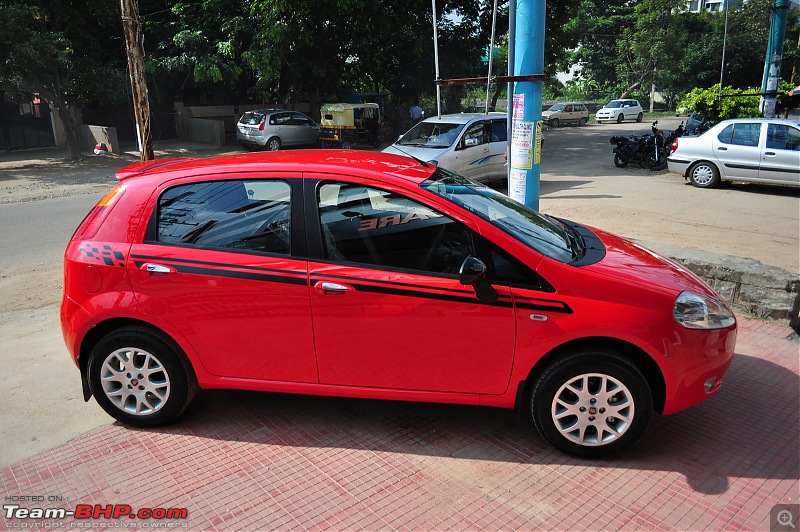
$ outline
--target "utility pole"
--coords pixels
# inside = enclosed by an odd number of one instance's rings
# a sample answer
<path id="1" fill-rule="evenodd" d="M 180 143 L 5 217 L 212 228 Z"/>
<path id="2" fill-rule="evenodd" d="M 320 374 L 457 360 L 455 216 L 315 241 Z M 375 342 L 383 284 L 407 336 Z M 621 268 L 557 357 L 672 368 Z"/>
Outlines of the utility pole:
<path id="1" fill-rule="evenodd" d="M 789 0 L 775 0 L 772 10 L 769 39 L 767 49 L 762 86 L 761 109 L 762 116 L 766 118 L 775 118 L 777 93 L 779 89 L 780 73 L 782 62 L 783 46 L 787 21 L 787 14 L 789 7 Z"/>
<path id="2" fill-rule="evenodd" d="M 536 210 L 539 210 L 542 113 L 542 103 L 544 59 L 545 8 L 546 4 L 545 0 L 516 0 L 516 32 L 514 40 L 510 44 L 514 49 L 514 77 L 523 76 L 538 78 L 528 81 L 518 81 L 514 90 L 513 100 L 510 104 L 512 127 L 511 148 L 509 154 L 509 169 L 508 191 L 510 197 Z"/>
<path id="3" fill-rule="evenodd" d="M 122 19 L 126 42 L 128 64 L 133 100 L 140 154 L 141 161 L 154 160 L 150 127 L 150 113 L 148 93 L 145 79 L 144 62 L 144 53 L 142 43 L 142 34 L 141 21 L 139 17 L 137 0 L 121 0 L 121 7 Z"/>

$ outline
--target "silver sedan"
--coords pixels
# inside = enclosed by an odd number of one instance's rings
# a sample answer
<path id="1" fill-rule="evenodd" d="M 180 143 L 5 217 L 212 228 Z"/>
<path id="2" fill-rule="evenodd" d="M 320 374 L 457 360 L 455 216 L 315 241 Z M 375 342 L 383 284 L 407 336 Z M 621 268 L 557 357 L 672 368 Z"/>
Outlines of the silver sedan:
<path id="1" fill-rule="evenodd" d="M 785 185 L 800 186 L 800 123 L 791 120 L 751 118 L 747 119 L 732 119 L 723 121 L 697 137 L 681 137 L 675 140 L 668 161 L 669 170 L 681 174 L 697 187 L 710 188 L 717 186 L 722 181 L 738 181 Z"/>

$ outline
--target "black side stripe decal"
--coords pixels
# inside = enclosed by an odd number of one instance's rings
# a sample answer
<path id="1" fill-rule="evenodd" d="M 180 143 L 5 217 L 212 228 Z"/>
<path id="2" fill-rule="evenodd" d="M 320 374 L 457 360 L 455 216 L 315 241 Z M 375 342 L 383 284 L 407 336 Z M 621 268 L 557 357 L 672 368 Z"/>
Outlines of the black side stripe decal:
<path id="1" fill-rule="evenodd" d="M 175 263 L 194 264 L 210 266 L 227 267 L 231 267 L 231 264 L 186 259 L 159 257 L 132 254 L 130 258 L 142 260 L 136 261 L 137 268 L 146 261 L 150 261 L 166 263 Z M 301 275 L 306 275 L 306 270 L 291 270 L 242 265 L 234 266 L 239 269 L 280 273 L 287 273 Z"/>
<path id="2" fill-rule="evenodd" d="M 225 277 L 261 281 L 307 286 L 307 282 L 305 277 L 295 277 L 265 274 L 225 269 L 226 270 L 181 265 L 175 267 L 178 272 L 186 273 Z"/>

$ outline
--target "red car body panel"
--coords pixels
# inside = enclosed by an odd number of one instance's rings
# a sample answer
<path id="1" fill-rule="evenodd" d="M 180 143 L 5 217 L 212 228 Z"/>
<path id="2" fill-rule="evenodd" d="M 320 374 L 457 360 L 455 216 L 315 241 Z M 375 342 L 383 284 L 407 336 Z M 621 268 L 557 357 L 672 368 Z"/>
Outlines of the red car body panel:
<path id="1" fill-rule="evenodd" d="M 575 342 L 613 341 L 629 345 L 633 357 L 642 357 L 657 368 L 664 388 L 663 413 L 672 413 L 702 401 L 716 391 L 733 355 L 736 327 L 710 331 L 685 329 L 671 317 L 676 297 L 684 289 L 718 299 L 712 290 L 687 270 L 623 238 L 592 229 L 606 247 L 605 257 L 595 264 L 577 267 L 544 257 L 491 224 L 419 186 L 436 168 L 407 158 L 369 152 L 298 150 L 202 159 L 182 159 L 133 164 L 118 173 L 122 193 L 111 207 L 111 213 L 90 239 L 71 239 L 65 253 L 65 282 L 61 310 L 62 331 L 73 359 L 82 369 L 96 331 L 115 320 L 137 321 L 162 330 L 186 353 L 201 388 L 225 388 L 515 407 L 519 385 L 527 380 L 544 358 Z M 456 278 L 325 261 L 321 257 L 279 256 L 147 243 L 146 232 L 161 192 L 177 184 L 216 179 L 255 179 L 275 176 L 300 187 L 304 181 L 324 179 L 368 184 L 401 194 L 450 216 L 511 254 L 555 288 L 554 292 L 498 285 L 499 299 L 494 305 L 477 301 L 472 287 L 461 285 Z M 343 285 L 347 292 L 328 293 L 322 288 L 323 281 Z M 305 212 L 307 235 L 311 235 L 315 213 Z M 716 376 L 712 390 L 704 390 L 704 383 Z M 164 272 L 147 271 L 154 264 L 167 268 Z"/>

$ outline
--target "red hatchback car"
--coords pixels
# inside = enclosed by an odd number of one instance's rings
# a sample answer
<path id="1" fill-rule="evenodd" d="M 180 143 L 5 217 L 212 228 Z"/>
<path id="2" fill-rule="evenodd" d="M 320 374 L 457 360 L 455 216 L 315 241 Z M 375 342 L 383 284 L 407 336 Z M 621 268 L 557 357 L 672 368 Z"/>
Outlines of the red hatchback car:
<path id="1" fill-rule="evenodd" d="M 402 156 L 360 151 L 311 150 L 252 154 L 203 159 L 166 159 L 131 165 L 117 172 L 118 183 L 85 218 L 67 245 L 61 319 L 66 344 L 81 372 L 85 400 L 93 396 L 112 417 L 134 426 L 153 426 L 173 421 L 187 406 L 198 389 L 229 388 L 305 394 L 484 405 L 529 412 L 543 438 L 570 455 L 597 457 L 626 448 L 642 435 L 654 410 L 666 415 L 697 404 L 717 392 L 733 355 L 737 322 L 718 295 L 688 270 L 632 242 L 596 229 L 538 213 L 491 189 L 433 165 Z"/>

